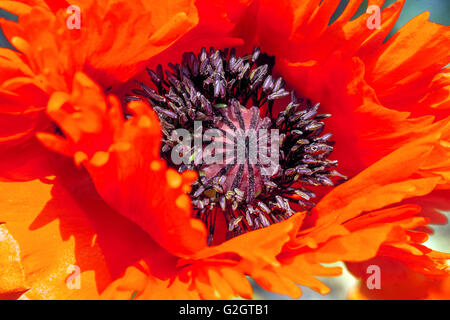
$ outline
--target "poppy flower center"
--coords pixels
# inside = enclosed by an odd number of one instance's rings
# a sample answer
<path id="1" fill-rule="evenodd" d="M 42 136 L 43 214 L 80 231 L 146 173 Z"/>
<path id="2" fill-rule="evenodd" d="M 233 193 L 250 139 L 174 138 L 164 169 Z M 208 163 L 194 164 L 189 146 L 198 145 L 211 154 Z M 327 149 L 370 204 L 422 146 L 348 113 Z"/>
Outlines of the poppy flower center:
<path id="1" fill-rule="evenodd" d="M 237 57 L 234 49 L 222 51 L 202 48 L 198 56 L 191 52 L 184 53 L 180 64 L 169 64 L 164 73 L 161 64 L 155 70 L 147 70 L 154 87 L 141 83 L 126 100 L 147 100 L 159 116 L 163 133 L 161 154 L 170 166 L 181 172 L 188 169 L 197 171 L 200 178 L 193 184 L 191 195 L 195 216 L 206 224 L 209 233 L 208 242 L 212 243 L 215 232 L 215 224 L 217 211 L 224 215 L 227 225 L 227 238 L 270 225 L 288 218 L 296 211 L 311 209 L 315 204 L 310 200 L 316 196 L 307 186 L 333 186 L 333 177 L 346 178 L 336 171 L 337 161 L 328 159 L 334 144 L 329 133 L 321 135 L 324 129 L 323 119 L 328 118 L 330 114 L 318 114 L 319 105 L 285 90 L 285 83 L 281 77 L 276 79 L 271 74 L 276 59 L 260 52 L 256 47 L 251 55 Z M 290 97 L 290 102 L 279 109 L 280 99 Z"/>

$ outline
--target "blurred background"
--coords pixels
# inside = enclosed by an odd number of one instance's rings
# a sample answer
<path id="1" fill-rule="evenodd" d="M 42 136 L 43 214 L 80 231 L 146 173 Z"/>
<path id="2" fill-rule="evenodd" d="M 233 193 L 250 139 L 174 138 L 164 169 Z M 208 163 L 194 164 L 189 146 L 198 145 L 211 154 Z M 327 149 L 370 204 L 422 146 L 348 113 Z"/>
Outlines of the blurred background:
<path id="1" fill-rule="evenodd" d="M 430 20 L 437 23 L 450 26 L 450 0 L 407 0 L 397 23 L 389 36 L 393 34 L 402 26 L 412 18 L 426 11 L 430 11 Z M 323 296 L 306 287 L 302 287 L 303 295 L 301 299 L 332 299 L 346 299 L 348 290 L 356 284 L 356 280 L 345 268 L 344 264 L 333 264 L 344 268 L 344 275 L 334 278 L 320 278 L 323 282 L 331 288 L 331 293 L 327 295 Z M 435 233 L 426 244 L 435 250 L 444 251 L 450 251 L 450 224 L 442 226 L 434 226 Z M 255 299 L 290 299 L 287 296 L 270 293 L 263 290 L 254 284 L 255 295 Z M 342 0 L 330 22 L 334 21 L 343 11 L 349 0 Z M 0 17 L 12 20 L 17 20 L 17 17 L 5 11 L 0 9 Z M 368 0 L 364 0 L 355 16 L 355 18 L 363 13 L 366 9 L 368 4 Z M 4 37 L 0 29 L 0 47 L 11 47 Z M 387 0 L 384 7 L 388 6 L 397 0 Z M 450 212 L 440 212 L 445 214 L 450 218 Z"/>

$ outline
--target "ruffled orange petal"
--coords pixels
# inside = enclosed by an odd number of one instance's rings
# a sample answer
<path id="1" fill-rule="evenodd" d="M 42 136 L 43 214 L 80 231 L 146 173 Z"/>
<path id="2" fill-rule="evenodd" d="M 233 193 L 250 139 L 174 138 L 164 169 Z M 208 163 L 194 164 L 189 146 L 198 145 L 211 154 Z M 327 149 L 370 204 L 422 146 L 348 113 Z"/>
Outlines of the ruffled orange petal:
<path id="1" fill-rule="evenodd" d="M 143 299 L 168 299 L 172 300 L 177 299 L 200 299 L 197 291 L 189 288 L 189 282 L 186 278 L 182 279 L 176 275 L 171 277 L 166 276 L 160 277 L 158 272 L 155 272 L 152 267 L 154 259 L 153 256 L 146 259 L 141 260 L 133 266 L 130 266 L 122 277 L 112 283 L 102 294 L 101 299 L 127 300 L 132 299 L 140 300 Z"/>
<path id="2" fill-rule="evenodd" d="M 95 243 L 92 231 L 88 229 L 89 224 L 85 217 L 73 202 L 69 202 L 70 197 L 64 197 L 64 191 L 59 190 L 57 200 L 52 201 L 52 184 L 35 181 L 20 183 L 1 183 L 2 195 L 2 210 L 1 219 L 7 221 L 6 225 L 11 232 L 20 247 L 21 266 L 24 270 L 26 287 L 26 297 L 32 299 L 56 299 L 85 297 L 94 298 L 98 296 L 96 287 L 90 287 L 95 281 L 93 269 L 98 270 L 99 282 L 103 282 L 110 277 L 105 264 L 98 261 L 101 254 Z M 71 274 L 71 265 L 79 265 L 82 271 L 81 276 L 81 284 L 84 290 L 70 290 L 65 282 Z M 84 255 L 87 259 L 82 262 L 76 258 L 76 250 L 78 257 Z M 78 228 L 78 233 L 75 238 L 71 238 Z M 100 263 L 95 265 L 90 264 L 95 261 Z M 30 194 L 37 195 L 31 199 Z"/>
<path id="3" fill-rule="evenodd" d="M 222 1 L 196 0 L 195 4 L 198 11 L 198 23 L 190 30 L 184 34 L 174 43 L 158 54 L 141 63 L 138 68 L 143 70 L 134 74 L 130 80 L 114 90 L 114 94 L 122 98 L 136 87 L 136 80 L 145 83 L 148 81 L 148 74 L 146 68 L 154 70 L 160 64 L 164 66 L 182 58 L 183 53 L 188 52 L 199 52 L 202 47 L 206 47 L 213 46 L 217 48 L 223 48 L 240 47 L 245 44 L 245 40 L 242 36 L 242 34 L 235 31 L 236 28 L 243 28 L 248 31 L 252 28 L 245 26 L 238 26 L 243 21 L 242 17 L 248 13 L 251 1 L 240 0 Z"/>
<path id="4" fill-rule="evenodd" d="M 433 251 L 421 245 L 429 237 L 425 233 L 411 230 L 426 226 L 431 220 L 420 215 L 420 206 L 409 205 L 374 211 L 401 201 L 406 198 L 421 196 L 429 193 L 438 186 L 445 186 L 448 182 L 446 176 L 436 172 L 421 172 L 433 151 L 440 148 L 448 130 L 448 121 L 443 121 L 432 126 L 429 135 L 419 140 L 406 145 L 373 165 L 349 181 L 337 187 L 323 198 L 313 210 L 313 216 L 318 216 L 314 226 L 300 231 L 295 240 L 290 242 L 283 254 L 286 257 L 302 256 L 312 264 L 327 263 L 338 261 L 366 261 L 378 256 L 387 256 L 402 262 L 414 271 L 430 275 L 448 276 L 450 271 L 446 265 L 446 260 L 450 259 L 450 255 Z M 422 179 L 418 173 L 426 177 Z M 447 161 L 446 156 L 441 159 Z"/>
<path id="5" fill-rule="evenodd" d="M 347 60 L 336 54 L 323 63 L 314 62 L 281 64 L 282 73 L 289 82 L 296 84 L 295 89 L 302 95 L 321 103 L 323 112 L 327 112 L 333 115 L 326 123 L 326 128 L 332 132 L 339 143 L 345 144 L 347 148 L 337 148 L 333 155 L 339 160 L 342 171 L 348 174 L 358 171 L 409 141 L 421 136 L 423 127 L 428 125 L 433 121 L 433 117 L 427 116 L 415 119 L 410 118 L 408 113 L 388 109 L 379 104 L 375 92 L 367 84 L 364 79 L 364 66 L 361 61 L 355 58 Z"/>
<path id="6" fill-rule="evenodd" d="M 76 164 L 83 164 L 89 172 L 99 193 L 107 203 L 123 215 L 136 223 L 147 232 L 162 246 L 174 254 L 185 255 L 197 251 L 206 245 L 206 230 L 202 222 L 191 218 L 191 203 L 187 193 L 191 182 L 197 178 L 191 171 L 181 175 L 172 169 L 167 169 L 165 162 L 160 159 L 161 132 L 157 116 L 146 104 L 139 102 L 132 103 L 128 106 L 134 114 L 130 120 L 125 121 L 118 102 L 114 97 L 110 97 L 107 105 L 98 87 L 83 74 L 76 74 L 73 86 L 74 90 L 71 96 L 64 93 L 56 93 L 51 98 L 48 112 L 66 134 L 68 139 L 64 140 L 56 136 L 45 134 L 38 135 L 40 139 L 47 147 L 74 157 Z"/>
<path id="7" fill-rule="evenodd" d="M 416 98 L 416 100 L 411 100 L 408 105 L 401 104 L 399 99 L 395 105 L 395 108 L 401 110 L 411 110 L 413 114 L 419 116 L 430 113 L 435 114 L 438 120 L 444 118 L 448 115 L 450 107 L 450 68 L 446 68 L 435 75 L 431 82 L 422 84 L 427 89 L 424 93 Z M 419 88 L 415 88 L 414 91 L 417 92 L 424 91 Z"/>
<path id="8" fill-rule="evenodd" d="M 377 261 L 388 258 L 397 263 L 402 263 L 404 267 L 407 267 L 410 273 L 420 273 L 419 277 L 436 277 L 440 279 L 450 276 L 450 270 L 446 264 L 446 260 L 450 259 L 450 254 L 438 253 L 418 244 L 426 240 L 420 233 L 414 233 L 408 230 L 428 224 L 428 220 L 418 216 L 420 207 L 408 205 L 390 208 L 359 216 L 341 225 L 343 229 L 338 233 L 330 226 L 317 226 L 310 230 L 301 232 L 296 240 L 291 242 L 283 254 L 285 259 L 304 260 L 311 266 L 318 266 L 322 263 L 330 263 L 338 261 L 346 261 L 348 265 L 357 276 L 365 279 L 372 273 L 367 273 L 367 266 L 374 264 L 381 266 L 382 270 L 382 285 L 386 286 L 384 293 L 390 290 L 389 280 L 385 280 L 385 273 L 389 276 L 389 266 L 384 266 Z M 354 272 L 355 267 L 359 269 L 358 273 Z M 361 282 L 361 286 L 366 282 Z M 401 293 L 398 297 L 402 297 Z"/>
<path id="9" fill-rule="evenodd" d="M 118 80 L 123 81 L 128 79 L 137 72 L 137 65 L 163 51 L 198 23 L 198 14 L 193 0 L 177 0 L 168 2 L 152 1 L 110 1 L 104 5 L 98 4 L 94 1 L 83 1 L 80 6 L 84 16 L 96 18 L 86 19 L 76 41 L 81 51 L 85 52 L 87 62 L 94 72 L 104 72 L 109 75 L 113 75 Z"/>
<path id="10" fill-rule="evenodd" d="M 41 178 L 51 175 L 55 168 L 59 168 L 65 164 L 61 162 L 62 158 L 43 146 L 35 139 L 31 139 L 30 141 L 6 148 L 7 147 L 0 147 L 0 152 L 2 156 L 0 159 L 0 181 L 23 181 Z"/>
<path id="11" fill-rule="evenodd" d="M 0 77 L 0 129 L 0 145 L 4 145 L 8 146 L 19 143 L 28 139 L 34 135 L 36 131 L 46 129 L 50 124 L 44 113 L 46 102 L 45 93 L 28 78 L 32 72 L 10 49 L 0 48 L 0 67 L 2 71 Z"/>
<path id="12" fill-rule="evenodd" d="M 15 37 L 21 37 L 29 46 L 36 53 L 40 55 L 47 49 L 56 47 L 65 52 L 71 49 L 75 49 L 72 62 L 77 71 L 88 69 L 99 73 L 103 72 L 121 81 L 126 80 L 135 73 L 137 65 L 162 51 L 198 23 L 197 10 L 192 0 L 179 0 L 166 3 L 143 1 L 128 2 L 124 1 L 106 1 L 102 2 L 90 1 L 62 1 L 57 4 L 53 1 L 33 3 L 18 5 L 13 2 L 3 2 L 2 8 L 14 12 L 21 11 L 20 30 L 11 23 L 7 23 L 5 33 L 8 39 Z M 68 15 L 65 11 L 69 5 L 77 5 L 80 9 L 82 28 L 70 30 L 65 26 Z M 51 54 L 47 59 L 58 58 L 57 54 Z M 46 42 L 41 41 L 43 37 L 47 37 Z"/>

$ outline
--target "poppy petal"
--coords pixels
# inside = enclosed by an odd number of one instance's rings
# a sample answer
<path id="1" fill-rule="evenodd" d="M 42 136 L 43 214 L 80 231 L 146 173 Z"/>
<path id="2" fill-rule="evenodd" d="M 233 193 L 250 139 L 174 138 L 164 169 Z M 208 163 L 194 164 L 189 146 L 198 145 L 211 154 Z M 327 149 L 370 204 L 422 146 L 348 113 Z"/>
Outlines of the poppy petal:
<path id="1" fill-rule="evenodd" d="M 72 144 L 72 154 L 76 162 L 85 166 L 89 172 L 99 193 L 105 200 L 110 205 L 123 215 L 138 224 L 166 249 L 175 254 L 184 255 L 197 251 L 206 245 L 206 231 L 204 225 L 198 220 L 191 218 L 191 202 L 186 193 L 197 176 L 187 171 L 181 175 L 172 169 L 167 169 L 165 162 L 160 159 L 161 132 L 157 115 L 145 104 L 140 102 L 130 103 L 129 108 L 135 113 L 130 120 L 125 121 L 118 102 L 113 96 L 108 99 L 112 108 L 107 107 L 99 88 L 84 75 L 78 73 L 74 80 L 74 91 L 72 97 L 65 99 L 56 99 L 56 94 L 52 98 L 49 107 L 49 114 L 69 137 L 68 142 Z M 53 140 L 44 135 L 38 135 L 43 143 L 50 148 L 54 148 Z M 74 106 L 72 110 L 65 110 L 71 102 Z"/>

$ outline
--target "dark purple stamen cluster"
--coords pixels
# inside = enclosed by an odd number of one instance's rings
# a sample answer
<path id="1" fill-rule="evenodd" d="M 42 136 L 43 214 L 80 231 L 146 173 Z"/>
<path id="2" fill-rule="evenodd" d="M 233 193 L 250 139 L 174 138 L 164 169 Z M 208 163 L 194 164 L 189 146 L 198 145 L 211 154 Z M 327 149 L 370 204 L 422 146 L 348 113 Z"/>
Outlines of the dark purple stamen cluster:
<path id="1" fill-rule="evenodd" d="M 221 51 L 211 48 L 208 53 L 204 47 L 197 56 L 193 52 L 184 53 L 181 64 L 168 64 L 170 70 L 164 70 L 159 64 L 155 71 L 147 70 L 156 90 L 140 82 L 140 89 L 133 90 L 134 95 L 126 96 L 127 101 L 147 99 L 159 116 L 164 136 L 161 153 L 170 166 L 177 168 L 181 172 L 191 168 L 199 173 L 199 179 L 194 183 L 191 194 L 196 216 L 204 221 L 209 231 L 209 242 L 212 243 L 216 214 L 219 210 L 224 213 L 228 226 L 228 238 L 278 222 L 291 216 L 295 211 L 290 207 L 295 204 L 309 211 L 315 204 L 310 200 L 316 195 L 304 186 L 333 186 L 332 177 L 346 178 L 332 168 L 337 166 L 337 160 L 328 160 L 334 144 L 329 133 L 322 135 L 324 128 L 323 119 L 328 118 L 330 114 L 318 114 L 319 103 L 314 105 L 308 100 L 297 98 L 294 92 L 290 93 L 291 101 L 277 116 L 273 114 L 274 100 L 290 95 L 284 88 L 285 83 L 282 78 L 274 79 L 270 73 L 273 67 L 273 60 L 256 48 L 251 55 L 237 57 L 234 49 Z M 279 129 L 279 168 L 271 175 L 261 175 L 261 163 L 226 164 L 213 168 L 214 173 L 207 174 L 209 168 L 195 161 L 196 151 L 192 150 L 193 157 L 191 163 L 175 165 L 171 158 L 171 151 L 180 141 L 172 135 L 173 130 L 181 128 L 188 130 L 193 138 L 211 128 L 236 132 L 235 137 L 255 128 Z M 202 132 L 194 132 L 194 121 L 202 121 Z M 245 126 L 245 117 L 253 119 Z"/>

